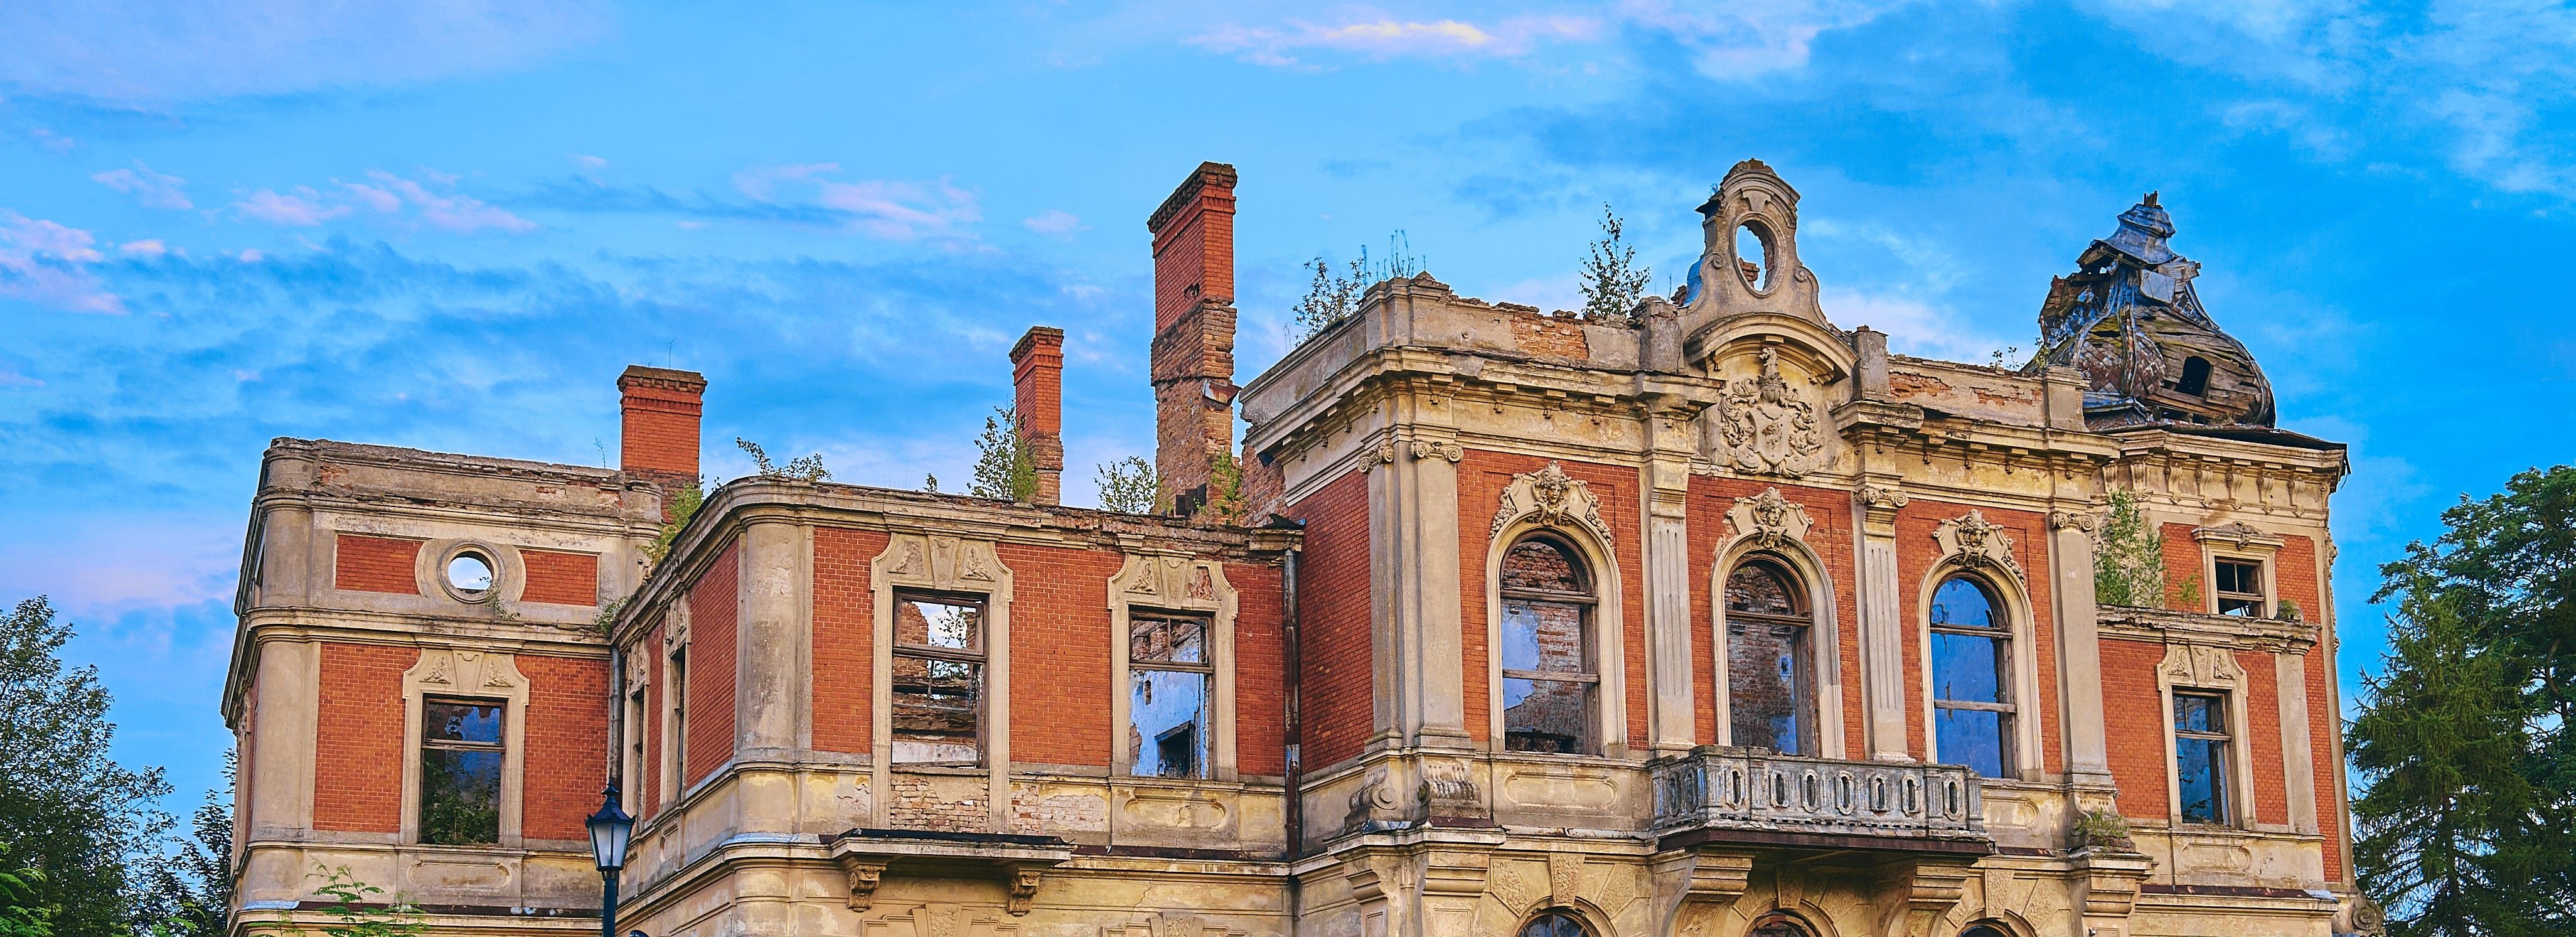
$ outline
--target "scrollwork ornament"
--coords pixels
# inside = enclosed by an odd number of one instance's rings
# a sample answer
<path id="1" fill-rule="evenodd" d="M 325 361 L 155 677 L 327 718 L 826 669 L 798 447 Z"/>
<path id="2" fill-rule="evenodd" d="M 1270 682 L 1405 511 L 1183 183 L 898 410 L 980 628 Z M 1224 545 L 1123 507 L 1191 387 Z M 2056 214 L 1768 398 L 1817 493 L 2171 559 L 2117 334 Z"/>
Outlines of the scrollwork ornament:
<path id="1" fill-rule="evenodd" d="M 2051 529 L 2061 529 L 2075 528 L 2089 535 L 2095 532 L 2101 524 L 2100 516 L 2090 512 L 2058 510 L 2050 512 L 2048 519 Z"/>
<path id="2" fill-rule="evenodd" d="M 1821 467 L 1824 445 L 1813 405 L 1794 392 L 1778 367 L 1778 352 L 1766 347 L 1758 352 L 1760 371 L 1756 378 L 1735 380 L 1721 400 L 1714 461 L 1748 472 L 1775 474 L 1792 478 L 1800 477 Z"/>
<path id="3" fill-rule="evenodd" d="M 1397 450 L 1392 440 L 1380 441 L 1375 448 L 1363 458 L 1359 468 L 1363 473 L 1367 473 L 1382 465 L 1394 463 L 1397 455 Z"/>
<path id="4" fill-rule="evenodd" d="M 1954 559 L 1961 567 L 1970 569 L 1991 568 L 2007 572 L 2016 578 L 2023 578 L 2023 569 L 2012 553 L 2013 545 L 2006 529 L 1985 519 L 1981 511 L 1971 510 L 1968 514 L 1946 521 L 1935 530 L 1934 537 L 1945 559 Z"/>
<path id="5" fill-rule="evenodd" d="M 1464 447 L 1455 441 L 1439 441 L 1416 439 L 1411 442 L 1410 451 L 1413 458 L 1417 460 L 1442 459 L 1454 464 L 1463 460 Z"/>

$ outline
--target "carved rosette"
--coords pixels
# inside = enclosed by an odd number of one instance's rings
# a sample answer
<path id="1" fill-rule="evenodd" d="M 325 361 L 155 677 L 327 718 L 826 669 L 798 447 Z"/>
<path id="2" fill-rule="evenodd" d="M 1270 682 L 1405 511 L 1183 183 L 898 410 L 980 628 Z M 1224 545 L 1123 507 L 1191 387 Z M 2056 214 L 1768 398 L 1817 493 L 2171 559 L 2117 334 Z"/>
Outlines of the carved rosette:
<path id="1" fill-rule="evenodd" d="M 1738 537 L 1751 541 L 1755 547 L 1767 549 L 1777 548 L 1787 541 L 1803 542 L 1813 523 L 1801 506 L 1786 499 L 1774 486 L 1755 496 L 1737 499 L 1727 516 Z"/>
<path id="2" fill-rule="evenodd" d="M 1599 501 L 1584 481 L 1567 476 L 1559 463 L 1553 461 L 1539 471 L 1515 475 L 1500 496 L 1498 509 L 1492 521 L 1489 537 L 1498 537 L 1510 525 L 1526 519 L 1538 525 L 1562 528 L 1578 526 L 1592 532 L 1604 546 L 1613 541 L 1611 529 L 1599 514 Z"/>
<path id="3" fill-rule="evenodd" d="M 2024 576 L 2024 570 L 2013 555 L 2013 544 L 2006 529 L 1987 521 L 1977 509 L 1967 514 L 1944 522 L 1933 533 L 1944 560 L 1952 560 L 1965 569 L 1991 569 L 2006 572 L 2018 580 Z"/>
<path id="4" fill-rule="evenodd" d="M 1721 398 L 1711 461 L 1745 472 L 1797 478 L 1823 467 L 1823 441 L 1813 405 L 1796 392 L 1780 372 L 1775 349 L 1764 348 L 1757 353 L 1761 368 L 1757 377 L 1735 380 Z"/>

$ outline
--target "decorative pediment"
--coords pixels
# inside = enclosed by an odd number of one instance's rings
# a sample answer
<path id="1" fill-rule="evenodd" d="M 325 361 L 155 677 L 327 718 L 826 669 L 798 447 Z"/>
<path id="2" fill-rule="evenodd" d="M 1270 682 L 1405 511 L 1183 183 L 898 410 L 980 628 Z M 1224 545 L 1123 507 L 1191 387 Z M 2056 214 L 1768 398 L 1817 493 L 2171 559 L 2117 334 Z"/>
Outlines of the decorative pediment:
<path id="1" fill-rule="evenodd" d="M 1727 517 L 1738 537 L 1748 539 L 1758 548 L 1776 548 L 1786 541 L 1803 542 L 1813 523 L 1801 505 L 1787 500 L 1775 486 L 1753 497 L 1737 498 Z"/>
<path id="2" fill-rule="evenodd" d="M 405 675 L 428 691 L 477 695 L 487 694 L 510 695 L 508 691 L 521 686 L 525 679 L 518 674 L 512 656 L 469 650 L 425 649 L 419 662 Z"/>
<path id="3" fill-rule="evenodd" d="M 2283 537 L 2267 533 L 2246 523 L 2240 521 L 2227 524 L 2195 528 L 2192 532 L 2193 539 L 2198 542 L 2219 544 L 2243 551 L 2276 551 L 2285 544 Z"/>
<path id="4" fill-rule="evenodd" d="M 1584 481 L 1567 476 L 1559 463 L 1553 461 L 1537 472 L 1516 474 L 1500 496 L 1500 504 L 1493 519 L 1489 536 L 1498 537 L 1508 526 L 1526 519 L 1538 525 L 1563 528 L 1579 526 L 1594 533 L 1605 546 L 1613 541 L 1611 529 L 1599 514 L 1599 501 Z"/>
<path id="5" fill-rule="evenodd" d="M 1233 588 L 1225 579 L 1221 562 L 1176 555 L 1131 555 L 1126 556 L 1121 571 L 1111 578 L 1112 592 L 1132 604 L 1179 610 L 1217 611 L 1227 598 L 1233 595 Z"/>
<path id="6" fill-rule="evenodd" d="M 2245 674 L 2237 664 L 2232 650 L 2217 646 L 2176 644 L 2168 646 L 2167 654 L 2159 666 L 2159 676 L 2170 685 L 2212 689 L 2226 689 L 2242 687 Z"/>
<path id="7" fill-rule="evenodd" d="M 2016 579 L 2024 578 L 2024 571 L 2013 555 L 2013 544 L 2006 529 L 1986 520 L 1978 510 L 1971 510 L 1968 514 L 1943 522 L 1933 534 L 1944 560 L 1952 560 L 1965 569 L 1992 569 L 2007 572 Z"/>
<path id="8" fill-rule="evenodd" d="M 1721 396 L 1707 440 L 1709 458 L 1717 464 L 1740 472 L 1798 478 L 1823 467 L 1827 456 L 1814 402 L 1781 374 L 1777 350 L 1766 347 L 1758 351 L 1759 374 L 1731 381 Z"/>
<path id="9" fill-rule="evenodd" d="M 999 560 L 992 542 L 937 535 L 901 534 L 894 536 L 874 562 L 879 575 L 896 585 L 960 592 L 994 592 L 1002 587 L 1010 572 Z"/>

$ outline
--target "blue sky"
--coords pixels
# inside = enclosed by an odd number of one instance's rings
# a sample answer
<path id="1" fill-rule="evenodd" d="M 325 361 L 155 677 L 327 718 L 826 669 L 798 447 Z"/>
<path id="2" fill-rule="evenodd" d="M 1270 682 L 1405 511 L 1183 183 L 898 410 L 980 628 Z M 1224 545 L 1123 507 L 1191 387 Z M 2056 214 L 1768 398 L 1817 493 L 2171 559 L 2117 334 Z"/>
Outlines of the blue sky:
<path id="1" fill-rule="evenodd" d="M 47 592 L 82 629 L 71 655 L 98 666 L 118 700 L 121 758 L 170 767 L 182 805 L 218 781 L 217 693 L 231 642 L 229 596 L 259 452 L 275 436 L 321 437 L 587 464 L 615 456 L 615 373 L 637 361 L 706 372 L 711 471 L 740 475 L 737 434 L 782 453 L 820 452 L 841 480 L 915 487 L 925 471 L 963 482 L 979 415 L 1008 399 L 1007 345 L 1030 323 L 1068 329 L 1068 499 L 1088 502 L 1092 465 L 1149 450 L 1147 212 L 1202 158 L 1238 165 L 1243 376 L 1278 358 L 1303 261 L 1404 235 L 1431 272 L 1473 296 L 1576 308 L 1576 265 L 1602 202 L 1614 203 L 1663 281 L 1698 252 L 1696 204 L 1735 160 L 1762 157 L 1803 191 L 1801 247 L 1838 325 L 1879 327 L 1900 351 L 1974 361 L 2029 340 L 2045 285 L 2145 190 L 2161 189 L 2211 312 L 2255 351 L 2277 385 L 2285 427 L 2351 443 L 2355 472 L 2335 501 L 2346 686 L 2382 650 L 2373 571 L 2463 492 L 2488 494 L 2515 470 L 2565 461 L 2576 344 L 2556 276 L 2576 242 L 2576 13 L 2554 3 L 1741 0 L 1727 4 L 1133 3 L 630 5 L 542 0 L 344 6 L 298 0 L 0 5 L 0 337 L 0 599 Z"/>

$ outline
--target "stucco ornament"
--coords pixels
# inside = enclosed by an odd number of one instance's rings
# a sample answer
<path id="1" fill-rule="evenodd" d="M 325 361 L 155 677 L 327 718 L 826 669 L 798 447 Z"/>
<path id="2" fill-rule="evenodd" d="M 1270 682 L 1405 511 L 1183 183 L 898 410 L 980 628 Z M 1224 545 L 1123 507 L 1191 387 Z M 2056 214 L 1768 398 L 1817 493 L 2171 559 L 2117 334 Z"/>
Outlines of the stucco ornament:
<path id="1" fill-rule="evenodd" d="M 1978 510 L 1972 510 L 1967 514 L 1944 522 L 1933 532 L 1944 559 L 1955 559 L 1961 567 L 1971 569 L 1988 568 L 2006 571 L 2016 578 L 2023 577 L 2023 569 L 2012 553 L 2013 545 L 2005 529 L 1986 520 Z"/>
<path id="2" fill-rule="evenodd" d="M 1594 533 L 1604 545 L 1613 541 L 1611 530 L 1599 513 L 1599 501 L 1585 482 L 1568 476 L 1559 463 L 1552 461 L 1538 472 L 1516 474 L 1500 496 L 1500 503 L 1491 525 L 1490 536 L 1498 536 L 1510 525 L 1527 517 L 1538 525 L 1562 528 L 1579 526 Z"/>
<path id="3" fill-rule="evenodd" d="M 1734 381 L 1721 401 L 1717 462 L 1743 471 L 1797 478 L 1822 467 L 1823 445 L 1812 403 L 1799 398 L 1779 370 L 1776 350 L 1766 348 L 1759 351 L 1759 377 Z"/>
<path id="4" fill-rule="evenodd" d="M 1786 499 L 1774 486 L 1755 496 L 1736 499 L 1728 517 L 1738 536 L 1750 540 L 1755 547 L 1767 549 L 1777 548 L 1785 541 L 1803 541 L 1813 523 L 1801 506 Z"/>

